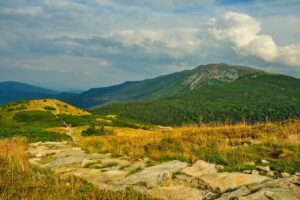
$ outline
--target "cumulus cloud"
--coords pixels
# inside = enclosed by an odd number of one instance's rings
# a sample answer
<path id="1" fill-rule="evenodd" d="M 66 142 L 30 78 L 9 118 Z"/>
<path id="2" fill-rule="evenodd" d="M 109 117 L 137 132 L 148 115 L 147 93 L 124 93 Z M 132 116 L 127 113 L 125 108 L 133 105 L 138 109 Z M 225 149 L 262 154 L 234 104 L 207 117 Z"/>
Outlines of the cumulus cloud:
<path id="1" fill-rule="evenodd" d="M 44 12 L 42 7 L 27 7 L 23 8 L 0 8 L 0 15 L 16 16 L 26 16 L 35 17 L 40 15 L 44 13 Z"/>
<path id="2" fill-rule="evenodd" d="M 263 69 L 270 67 L 272 71 L 288 72 L 292 69 L 297 70 L 300 64 L 300 42 L 299 37 L 300 28 L 296 28 L 300 19 L 296 12 L 290 13 L 291 9 L 298 10 L 300 4 L 292 0 L 285 0 L 289 3 L 264 3 L 265 1 L 256 1 L 252 4 L 226 4 L 213 0 L 168 0 L 164 1 L 158 0 L 149 1 L 141 0 L 126 1 L 122 0 L 62 0 L 58 1 L 50 0 L 12 0 L 0 2 L 0 80 L 9 79 L 19 73 L 19 77 L 23 76 L 25 70 L 30 70 L 31 79 L 35 80 L 38 74 L 45 72 L 57 73 L 56 77 L 71 76 L 84 74 L 90 77 L 80 82 L 71 79 L 67 79 L 70 85 L 82 88 L 82 82 L 86 81 L 85 88 L 118 83 L 128 80 L 139 80 L 186 69 L 190 69 L 200 64 L 223 62 L 234 64 L 257 66 Z M 292 19 L 292 25 L 286 27 L 285 32 L 280 28 L 282 24 Z M 280 13 L 273 18 L 275 10 Z M 283 38 L 280 33 L 289 33 Z M 42 77 L 54 79 L 46 74 Z M 5 67 L 7 74 L 2 73 Z M 18 67 L 23 73 L 17 71 Z"/>
<path id="3" fill-rule="evenodd" d="M 210 30 L 217 40 L 227 40 L 231 41 L 233 45 L 232 47 L 236 52 L 238 54 L 245 56 L 254 56 L 265 61 L 274 63 L 278 62 L 287 65 L 293 66 L 300 67 L 300 61 L 299 63 L 300 55 L 300 45 L 287 45 L 283 46 L 277 45 L 271 35 L 260 34 L 262 28 L 260 23 L 252 17 L 246 14 L 233 12 L 227 12 L 223 18 L 219 19 L 215 27 L 211 28 Z"/>

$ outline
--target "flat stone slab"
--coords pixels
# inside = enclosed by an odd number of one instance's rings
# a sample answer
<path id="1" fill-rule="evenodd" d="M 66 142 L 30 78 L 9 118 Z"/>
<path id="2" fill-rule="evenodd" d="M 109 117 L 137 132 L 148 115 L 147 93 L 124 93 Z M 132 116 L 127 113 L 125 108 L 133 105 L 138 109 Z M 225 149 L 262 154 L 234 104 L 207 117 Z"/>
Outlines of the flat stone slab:
<path id="1" fill-rule="evenodd" d="M 203 191 L 200 190 L 195 188 L 184 186 L 173 186 L 169 187 L 156 187 L 146 191 L 151 196 L 157 198 L 163 199 L 182 200 L 202 200 L 203 198 Z"/>
<path id="2" fill-rule="evenodd" d="M 202 175 L 199 179 L 200 179 L 212 189 L 213 191 L 221 193 L 225 192 L 226 190 L 230 190 L 238 188 L 246 185 L 262 183 L 266 181 L 271 180 L 270 178 L 264 176 L 248 174 L 238 173 L 231 173 L 223 172 L 225 173 L 210 174 L 206 174 Z"/>
<path id="3" fill-rule="evenodd" d="M 144 184 L 149 188 L 156 186 L 160 184 L 168 179 L 172 178 L 172 174 L 188 166 L 188 164 L 184 162 L 173 160 L 175 161 L 170 161 L 159 165 L 147 168 L 142 171 L 129 176 L 121 182 L 124 184 L 131 185 L 139 184 L 143 183 Z"/>
<path id="4" fill-rule="evenodd" d="M 199 160 L 191 166 L 184 169 L 181 171 L 188 175 L 195 177 L 199 177 L 205 174 L 214 174 L 218 173 L 218 171 L 216 167 L 216 165 L 209 163 L 206 162 L 201 160 Z"/>

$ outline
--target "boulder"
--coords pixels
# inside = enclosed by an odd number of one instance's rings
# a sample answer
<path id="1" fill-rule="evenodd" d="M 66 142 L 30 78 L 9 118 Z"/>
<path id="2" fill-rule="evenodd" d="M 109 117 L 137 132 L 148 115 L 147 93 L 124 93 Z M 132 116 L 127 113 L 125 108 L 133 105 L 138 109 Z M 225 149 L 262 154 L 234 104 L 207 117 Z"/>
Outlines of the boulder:
<path id="1" fill-rule="evenodd" d="M 299 177 L 295 176 L 288 176 L 290 177 L 271 180 L 260 184 L 254 184 L 246 186 L 234 191 L 222 194 L 222 196 L 218 199 L 221 200 L 230 200 L 234 199 L 245 200 L 271 200 L 269 199 L 278 200 L 299 200 L 300 198 L 300 187 L 298 186 L 297 186 L 296 182 L 299 181 Z"/>
<path id="2" fill-rule="evenodd" d="M 256 168 L 260 171 L 267 172 L 271 171 L 270 167 L 268 166 L 259 166 Z"/>
<path id="3" fill-rule="evenodd" d="M 144 184 L 147 188 L 152 188 L 159 185 L 164 185 L 165 182 L 169 182 L 172 177 L 172 174 L 186 167 L 187 167 L 188 163 L 178 161 L 174 160 L 176 161 L 171 161 L 155 166 L 147 168 L 140 172 L 131 175 L 124 179 L 121 183 L 121 184 L 132 185 Z"/>
<path id="4" fill-rule="evenodd" d="M 147 192 L 150 196 L 161 199 L 165 199 L 170 200 L 170 199 L 183 200 L 202 200 L 203 198 L 203 193 L 202 191 L 195 188 L 184 186 L 175 186 L 171 187 L 156 187 L 149 190 Z"/>
<path id="5" fill-rule="evenodd" d="M 218 171 L 215 164 L 208 163 L 202 160 L 199 160 L 191 166 L 184 169 L 181 171 L 188 175 L 195 177 L 199 177 L 205 174 L 214 174 L 218 173 Z"/>

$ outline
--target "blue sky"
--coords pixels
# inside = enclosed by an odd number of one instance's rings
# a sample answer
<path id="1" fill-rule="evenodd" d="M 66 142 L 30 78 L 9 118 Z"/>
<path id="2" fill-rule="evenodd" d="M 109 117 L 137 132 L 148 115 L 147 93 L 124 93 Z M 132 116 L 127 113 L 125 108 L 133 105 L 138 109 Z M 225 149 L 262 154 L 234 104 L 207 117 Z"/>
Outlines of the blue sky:
<path id="1" fill-rule="evenodd" d="M 133 0 L 129 1 L 121 0 L 14 0 L 8 1 L 0 0 L 0 81 L 11 80 L 29 83 L 60 90 L 81 89 L 106 86 L 120 83 L 129 80 L 140 80 L 187 69 L 191 69 L 201 64 L 225 62 L 231 64 L 252 66 L 268 71 L 290 75 L 300 78 L 300 0 L 294 0 L 159 0 Z"/>

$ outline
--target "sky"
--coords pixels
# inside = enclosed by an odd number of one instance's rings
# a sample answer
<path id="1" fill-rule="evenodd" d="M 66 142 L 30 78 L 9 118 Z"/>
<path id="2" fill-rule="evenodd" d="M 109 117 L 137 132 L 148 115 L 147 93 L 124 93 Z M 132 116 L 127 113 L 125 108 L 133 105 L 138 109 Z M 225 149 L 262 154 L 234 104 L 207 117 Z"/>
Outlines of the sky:
<path id="1" fill-rule="evenodd" d="M 194 68 L 201 64 L 218 63 L 225 63 L 250 66 L 271 72 L 285 74 L 300 78 L 300 0 L 129 0 L 0 0 L 0 81 L 18 81 L 58 90 L 81 90 L 118 84 L 130 80 L 142 80 L 160 75 Z"/>

